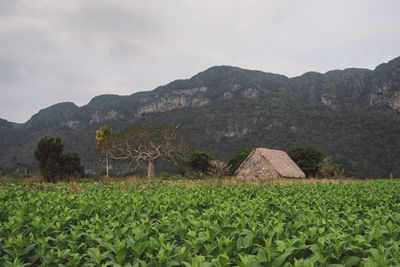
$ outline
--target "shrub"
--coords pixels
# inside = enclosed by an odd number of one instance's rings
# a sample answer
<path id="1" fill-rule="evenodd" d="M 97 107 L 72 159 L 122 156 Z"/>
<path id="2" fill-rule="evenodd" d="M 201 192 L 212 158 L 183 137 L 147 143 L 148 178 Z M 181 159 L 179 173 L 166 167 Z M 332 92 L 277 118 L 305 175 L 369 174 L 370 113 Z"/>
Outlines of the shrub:
<path id="1" fill-rule="evenodd" d="M 189 170 L 190 171 L 199 172 L 204 174 L 208 172 L 211 166 L 210 162 L 214 159 L 206 153 L 202 152 L 193 152 L 191 155 L 189 160 L 184 163 Z"/>
<path id="2" fill-rule="evenodd" d="M 59 137 L 50 137 L 46 136 L 42 137 L 38 143 L 36 151 L 34 153 L 36 160 L 38 161 L 40 173 L 47 182 L 54 182 L 58 179 L 61 179 L 61 161 L 63 146 Z"/>
<path id="3" fill-rule="evenodd" d="M 70 152 L 62 155 L 63 149 L 63 145 L 59 137 L 51 137 L 45 136 L 40 139 L 38 143 L 37 148 L 34 153 L 35 157 L 38 162 L 39 166 L 39 170 L 41 174 L 46 182 L 52 182 L 76 175 L 82 176 L 84 172 L 83 167 L 80 162 L 81 160 L 80 156 L 74 152 Z"/>
<path id="4" fill-rule="evenodd" d="M 333 161 L 331 157 L 326 157 L 328 158 L 324 158 L 322 162 L 318 172 L 319 176 L 324 177 L 338 177 L 343 176 L 343 172 L 344 172 L 343 168 L 338 164 L 334 162 Z"/>
<path id="5" fill-rule="evenodd" d="M 67 153 L 62 155 L 61 160 L 61 168 L 62 176 L 63 178 L 68 177 L 76 176 L 80 177 L 84 175 L 84 168 L 81 164 L 81 159 L 79 155 L 75 152 L 69 152 Z"/>
<path id="6" fill-rule="evenodd" d="M 300 168 L 305 174 L 307 176 L 315 176 L 317 173 L 319 169 L 322 162 L 322 153 L 319 151 L 313 148 L 308 147 L 306 148 L 302 147 L 299 147 L 295 148 L 291 148 L 288 153 L 288 154 L 292 159 Z"/>
<path id="7" fill-rule="evenodd" d="M 242 163 L 248 156 L 251 153 L 252 149 L 247 149 L 234 155 L 228 162 L 229 170 L 228 174 L 232 176 L 233 176 Z"/>
<path id="8" fill-rule="evenodd" d="M 228 165 L 224 162 L 216 160 L 211 160 L 210 163 L 209 174 L 215 176 L 219 177 L 217 178 L 222 178 L 222 177 L 227 175 L 229 171 L 229 169 Z"/>
<path id="9" fill-rule="evenodd" d="M 167 179 L 171 177 L 171 175 L 167 172 L 161 172 L 158 174 L 158 178 L 163 179 Z"/>

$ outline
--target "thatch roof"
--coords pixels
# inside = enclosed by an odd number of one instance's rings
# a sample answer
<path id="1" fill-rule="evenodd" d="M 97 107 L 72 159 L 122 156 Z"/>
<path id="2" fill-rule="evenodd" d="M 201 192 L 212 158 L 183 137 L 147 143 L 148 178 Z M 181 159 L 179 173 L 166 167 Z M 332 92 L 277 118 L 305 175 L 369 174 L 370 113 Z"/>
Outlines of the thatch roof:
<path id="1" fill-rule="evenodd" d="M 256 156 L 265 159 L 265 163 L 264 163 L 258 159 L 256 160 L 256 164 L 268 164 L 278 175 L 282 177 L 299 178 L 304 178 L 305 174 L 288 155 L 285 151 L 275 150 L 264 148 L 255 148 L 240 166 L 236 172 L 236 175 L 240 175 L 245 173 L 247 174 L 251 173 L 252 165 L 247 163 L 251 162 L 252 158 Z M 243 170 L 246 168 L 248 170 Z"/>

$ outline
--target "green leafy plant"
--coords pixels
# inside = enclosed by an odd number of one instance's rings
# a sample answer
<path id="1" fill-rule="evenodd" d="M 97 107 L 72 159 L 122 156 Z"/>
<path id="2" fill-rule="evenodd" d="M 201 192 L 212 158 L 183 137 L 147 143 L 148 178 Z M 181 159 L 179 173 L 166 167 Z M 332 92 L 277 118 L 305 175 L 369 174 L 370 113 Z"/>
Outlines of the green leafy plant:
<path id="1" fill-rule="evenodd" d="M 134 182 L 118 182 L 80 183 L 81 192 L 77 193 L 69 188 L 70 183 L 45 184 L 41 183 L 0 183 L 0 266 L 212 266 L 396 266 L 400 264 L 400 209 L 399 204 L 400 180 L 383 180 L 330 184 L 271 186 L 214 186 L 206 183 L 199 186 L 184 188 L 184 184 L 194 181 L 149 180 Z"/>

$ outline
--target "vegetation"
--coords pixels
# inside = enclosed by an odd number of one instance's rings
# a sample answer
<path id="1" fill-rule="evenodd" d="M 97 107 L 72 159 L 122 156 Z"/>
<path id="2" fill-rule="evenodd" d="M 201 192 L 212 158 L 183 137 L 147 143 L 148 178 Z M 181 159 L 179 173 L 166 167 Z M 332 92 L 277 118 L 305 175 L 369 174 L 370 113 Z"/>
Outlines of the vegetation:
<path id="1" fill-rule="evenodd" d="M 100 151 L 104 159 L 106 167 L 106 175 L 108 178 L 109 174 L 109 160 L 111 155 L 112 147 L 112 132 L 111 128 L 107 125 L 105 125 L 96 131 L 96 138 L 97 142 L 96 145 L 96 149 Z"/>
<path id="2" fill-rule="evenodd" d="M 318 175 L 322 177 L 334 177 L 343 176 L 344 174 L 344 169 L 338 164 L 334 162 L 333 161 L 331 157 L 326 157 L 328 158 L 324 158 L 322 162 L 318 171 Z"/>
<path id="3" fill-rule="evenodd" d="M 4 167 L 0 165 L 0 176 L 3 175 L 7 174 L 7 169 Z"/>
<path id="4" fill-rule="evenodd" d="M 44 178 L 48 182 L 55 182 L 56 179 L 61 179 L 62 174 L 61 167 L 62 155 L 63 149 L 63 145 L 61 144 L 61 140 L 58 136 L 57 138 L 44 136 L 46 137 L 41 138 L 37 146 L 35 153 L 35 157 L 38 162 L 40 172 Z"/>
<path id="5" fill-rule="evenodd" d="M 61 180 L 67 177 L 79 175 L 82 175 L 84 171 L 83 167 L 80 162 L 81 160 L 79 155 L 74 152 L 70 152 L 66 154 L 63 154 L 63 145 L 59 137 L 50 137 L 46 136 L 41 138 L 39 142 L 35 151 L 35 157 L 38 162 L 40 172 L 46 182 L 54 182 L 57 180 Z"/>
<path id="6" fill-rule="evenodd" d="M 199 74 L 188 80 L 179 80 L 150 92 L 142 92 L 128 96 L 105 95 L 96 97 L 82 108 L 70 103 L 61 103 L 43 110 L 33 116 L 26 124 L 17 125 L 7 122 L 0 123 L 0 164 L 10 170 L 17 170 L 16 162 L 29 164 L 31 170 L 35 164 L 33 149 L 42 135 L 60 136 L 65 143 L 65 149 L 79 153 L 87 169 L 95 173 L 96 149 L 96 141 L 93 137 L 96 132 L 106 121 L 114 131 L 141 124 L 152 125 L 179 125 L 195 142 L 195 149 L 203 151 L 215 158 L 226 162 L 235 154 L 247 148 L 262 147 L 287 151 L 292 147 L 314 147 L 343 167 L 348 175 L 365 178 L 388 177 L 391 172 L 395 177 L 400 176 L 399 110 L 395 105 L 400 86 L 400 57 L 371 71 L 355 69 L 328 72 L 324 74 L 310 73 L 294 78 L 225 66 L 212 68 Z M 162 171 L 167 171 L 163 168 L 155 165 Z M 111 120 L 110 114 L 116 115 Z"/>
<path id="7" fill-rule="evenodd" d="M 229 166 L 224 162 L 216 160 L 212 160 L 211 162 L 210 160 L 210 166 L 209 171 L 208 173 L 212 176 L 217 177 L 219 180 L 229 174 Z"/>
<path id="8" fill-rule="evenodd" d="M 211 156 L 204 152 L 202 152 L 196 151 L 191 154 L 190 158 L 186 161 L 186 165 L 190 168 L 190 172 L 199 172 L 205 174 L 208 172 L 211 166 L 211 162 L 213 159 Z"/>
<path id="9" fill-rule="evenodd" d="M 236 154 L 228 161 L 229 170 L 228 174 L 233 176 L 242 163 L 248 156 L 251 153 L 252 149 L 247 149 L 243 151 Z"/>
<path id="10" fill-rule="evenodd" d="M 0 183 L 0 262 L 1 266 L 39 265 L 98 266 L 102 265 L 139 266 L 327 266 L 332 263 L 338 266 L 396 266 L 400 264 L 400 196 L 400 180 L 392 180 L 329 184 L 274 186 L 204 186 L 183 188 L 178 181 L 157 181 L 151 180 L 134 183 L 62 183 L 52 184 L 30 183 Z"/>
<path id="11" fill-rule="evenodd" d="M 61 164 L 62 168 L 61 169 L 63 178 L 64 177 L 79 177 L 84 175 L 84 168 L 81 164 L 81 157 L 75 152 L 69 152 L 67 153 L 62 155 L 61 160 Z"/>
<path id="12" fill-rule="evenodd" d="M 322 153 L 319 151 L 313 148 L 307 147 L 309 148 L 298 147 L 296 148 L 291 148 L 288 153 L 288 154 L 292 160 L 296 163 L 305 174 L 307 177 L 314 176 L 315 176 L 320 168 L 321 164 L 323 160 Z"/>
<path id="13" fill-rule="evenodd" d="M 136 167 L 140 167 L 147 170 L 147 177 L 155 177 L 155 161 L 159 160 L 163 160 L 177 166 L 192 149 L 191 142 L 186 136 L 182 130 L 177 127 L 171 126 L 155 126 L 141 125 L 129 128 L 117 133 L 112 133 L 104 134 L 104 127 L 97 131 L 97 135 L 98 143 L 103 151 L 107 151 L 106 154 L 110 157 L 116 160 L 127 160 Z"/>

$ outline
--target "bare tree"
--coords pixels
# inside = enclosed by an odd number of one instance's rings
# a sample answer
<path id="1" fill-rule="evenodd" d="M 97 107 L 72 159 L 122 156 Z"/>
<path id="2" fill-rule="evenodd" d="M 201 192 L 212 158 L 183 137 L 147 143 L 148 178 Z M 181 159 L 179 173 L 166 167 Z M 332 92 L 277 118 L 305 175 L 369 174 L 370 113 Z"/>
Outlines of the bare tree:
<path id="1" fill-rule="evenodd" d="M 122 160 L 129 160 L 137 166 L 147 169 L 147 177 L 154 177 L 155 171 L 154 162 L 159 159 L 167 161 L 177 166 L 179 161 L 183 159 L 185 155 L 191 151 L 191 143 L 182 130 L 177 127 L 167 126 L 146 126 L 142 125 L 133 127 L 116 134 L 112 139 L 112 151 L 110 155 L 113 159 Z"/>
<path id="2" fill-rule="evenodd" d="M 223 177 L 227 175 L 229 171 L 229 166 L 224 162 L 216 160 L 211 160 L 210 163 L 209 173 L 210 175 L 214 175 L 221 179 Z"/>

